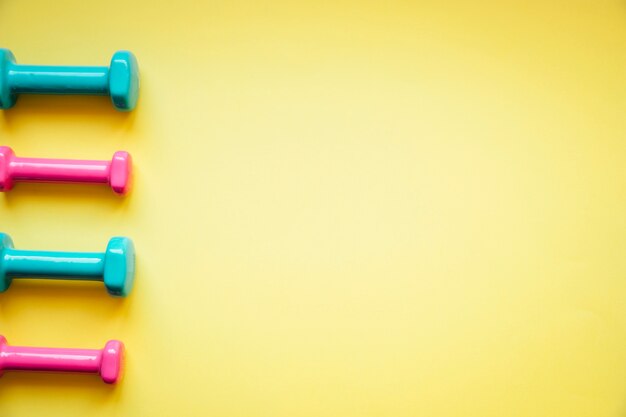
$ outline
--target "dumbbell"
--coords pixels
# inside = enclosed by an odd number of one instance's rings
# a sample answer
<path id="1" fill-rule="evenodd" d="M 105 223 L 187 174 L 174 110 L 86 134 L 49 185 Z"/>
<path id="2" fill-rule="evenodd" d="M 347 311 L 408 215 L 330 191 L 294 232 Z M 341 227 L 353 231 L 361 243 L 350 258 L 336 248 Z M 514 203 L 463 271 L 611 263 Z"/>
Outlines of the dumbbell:
<path id="1" fill-rule="evenodd" d="M 0 292 L 7 291 L 13 279 L 24 278 L 58 279 L 71 280 L 99 281 L 103 282 L 109 294 L 116 296 L 127 296 L 132 288 L 135 272 L 135 252 L 133 243 L 129 238 L 121 237 L 110 238 L 105 252 L 101 253 L 87 252 L 55 252 L 32 250 L 16 250 L 9 235 L 0 232 Z"/>
<path id="2" fill-rule="evenodd" d="M 45 348 L 35 347 L 9 346 L 5 337 L 0 334 L 0 378 L 6 370 L 60 372 L 87 373 L 99 375 L 106 384 L 115 384 L 119 380 L 122 373 L 124 350 L 124 346 L 121 341 L 113 340 L 108 341 L 103 350 L 91 349 Z"/>
<path id="3" fill-rule="evenodd" d="M 109 67 L 103 66 L 50 66 L 18 65 L 12 52 L 8 49 L 0 48 L 0 109 L 10 109 L 15 103 L 19 94 L 102 95 L 110 95 L 113 104 L 118 110 L 127 111 L 133 110 L 137 102 L 139 89 L 139 74 L 137 61 L 134 55 L 128 51 L 118 51 L 113 55 Z"/>
<path id="4" fill-rule="evenodd" d="M 43 182 L 105 183 L 110 185 L 114 192 L 124 195 L 129 191 L 132 168 L 132 159 L 129 153 L 122 151 L 115 152 L 111 161 L 78 160 L 31 158 L 17 157 L 11 148 L 6 146 L 0 146 L 0 191 L 8 191 L 12 189 L 15 182 L 22 181 Z"/>

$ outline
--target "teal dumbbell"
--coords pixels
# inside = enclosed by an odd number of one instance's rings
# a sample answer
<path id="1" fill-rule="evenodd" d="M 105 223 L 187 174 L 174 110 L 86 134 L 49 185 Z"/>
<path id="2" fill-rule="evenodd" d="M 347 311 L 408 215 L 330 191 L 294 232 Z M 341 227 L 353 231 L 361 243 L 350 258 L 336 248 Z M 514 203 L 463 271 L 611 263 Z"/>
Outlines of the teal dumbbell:
<path id="1" fill-rule="evenodd" d="M 0 109 L 10 109 L 15 103 L 19 94 L 102 95 L 109 95 L 115 107 L 120 110 L 127 111 L 134 109 L 138 98 L 139 86 L 139 74 L 137 61 L 134 55 L 128 51 L 118 51 L 113 56 L 109 67 L 99 66 L 49 66 L 17 65 L 13 53 L 7 49 L 0 48 Z"/>
<path id="2" fill-rule="evenodd" d="M 135 272 L 135 252 L 133 243 L 129 238 L 121 237 L 113 237 L 109 242 L 105 252 L 101 253 L 65 252 L 53 252 L 30 250 L 16 250 L 9 235 L 0 232 L 0 292 L 6 291 L 14 278 L 32 278 L 101 281 L 103 282 L 109 294 L 116 296 L 127 296 L 132 288 Z"/>

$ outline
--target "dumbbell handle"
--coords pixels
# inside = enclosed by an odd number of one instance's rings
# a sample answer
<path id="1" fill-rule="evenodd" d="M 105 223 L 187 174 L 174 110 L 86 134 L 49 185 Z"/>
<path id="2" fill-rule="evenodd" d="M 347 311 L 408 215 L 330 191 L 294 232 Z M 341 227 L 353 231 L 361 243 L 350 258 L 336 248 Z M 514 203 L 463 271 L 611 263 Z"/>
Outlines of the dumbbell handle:
<path id="1" fill-rule="evenodd" d="M 8 168 L 9 174 L 13 180 L 40 181 L 59 181 L 78 182 L 101 183 L 108 183 L 110 175 L 111 161 L 79 160 L 56 159 L 34 158 L 27 158 L 14 156 L 9 163 Z"/>
<path id="2" fill-rule="evenodd" d="M 10 89 L 15 93 L 60 94 L 78 94 L 105 95 L 109 94 L 109 68 L 101 66 L 41 66 L 12 64 L 9 69 L 7 76 Z"/>
<path id="3" fill-rule="evenodd" d="M 43 348 L 37 347 L 24 347 L 3 345 L 0 353 L 2 356 L 2 366 L 3 370 L 55 371 L 89 373 L 99 373 L 101 368 L 102 360 L 102 350 L 90 349 Z"/>
<path id="4" fill-rule="evenodd" d="M 105 253 L 61 252 L 33 251 L 25 250 L 18 250 L 11 248 L 5 248 L 2 254 L 2 265 L 8 275 L 18 279 L 20 277 L 61 278 L 70 280 L 75 279 L 99 281 L 103 281 L 105 258 Z"/>

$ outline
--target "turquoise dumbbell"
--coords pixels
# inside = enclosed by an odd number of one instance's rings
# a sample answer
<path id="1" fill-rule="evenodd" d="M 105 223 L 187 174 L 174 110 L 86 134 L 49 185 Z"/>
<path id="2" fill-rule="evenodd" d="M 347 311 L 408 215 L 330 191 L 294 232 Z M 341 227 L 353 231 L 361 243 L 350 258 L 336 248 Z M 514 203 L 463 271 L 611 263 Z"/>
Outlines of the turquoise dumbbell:
<path id="1" fill-rule="evenodd" d="M 118 296 L 127 296 L 132 288 L 135 271 L 135 254 L 133 242 L 129 238 L 121 237 L 115 237 L 110 240 L 104 253 L 62 252 L 53 252 L 30 250 L 15 250 L 12 239 L 6 234 L 0 232 L 0 292 L 6 291 L 14 278 L 33 278 L 102 281 L 110 295 Z"/>
<path id="2" fill-rule="evenodd" d="M 129 111 L 135 107 L 138 98 L 139 86 L 139 76 L 137 60 L 130 51 L 119 51 L 114 54 L 109 67 L 99 66 L 47 66 L 17 65 L 13 53 L 7 49 L 0 48 L 0 109 L 8 109 L 14 105 L 19 93 L 32 94 L 93 95 L 110 95 L 113 104 L 118 110 Z"/>

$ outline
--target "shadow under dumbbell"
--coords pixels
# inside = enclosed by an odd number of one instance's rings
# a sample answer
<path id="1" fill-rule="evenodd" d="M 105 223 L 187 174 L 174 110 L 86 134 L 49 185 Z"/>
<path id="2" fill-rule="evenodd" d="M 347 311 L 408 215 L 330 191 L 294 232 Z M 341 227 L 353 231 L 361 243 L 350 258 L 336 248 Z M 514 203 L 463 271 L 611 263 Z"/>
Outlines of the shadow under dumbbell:
<path id="1" fill-rule="evenodd" d="M 122 112 L 115 109 L 112 105 L 109 96 L 66 96 L 44 95 L 29 95 L 25 94 L 20 96 L 16 104 L 13 108 L 0 111 L 0 116 L 4 121 L 5 128 L 9 130 L 17 129 L 23 124 L 30 124 L 35 121 L 53 126 L 61 124 L 92 123 L 100 123 L 115 127 L 121 127 L 130 129 L 134 120 L 136 111 Z"/>
<path id="2" fill-rule="evenodd" d="M 122 196 L 115 194 L 107 184 L 76 184 L 54 183 L 37 183 L 21 182 L 15 184 L 14 188 L 7 192 L 1 193 L 0 198 L 0 203 L 8 209 L 18 208 L 19 204 L 33 204 L 51 200 L 56 202 L 65 201 L 69 204 L 74 204 L 83 202 L 89 204 L 95 200 L 100 207 L 105 200 L 111 207 L 117 207 L 128 204 L 132 196 L 132 190 L 127 196 Z"/>
<path id="3" fill-rule="evenodd" d="M 0 401 L 2 401 L 5 393 L 8 398 L 10 391 L 21 390 L 37 391 L 49 388 L 54 390 L 56 395 L 61 391 L 67 391 L 68 396 L 72 397 L 76 395 L 96 395 L 104 401 L 112 397 L 116 390 L 116 385 L 105 384 L 97 375 L 85 374 L 36 372 L 12 371 L 5 371 L 0 381 Z"/>
<path id="4" fill-rule="evenodd" d="M 10 399 L 14 399 L 19 394 L 24 398 L 32 398 L 32 401 L 43 401 L 48 404 L 63 404 L 68 410 L 72 410 L 72 399 L 77 399 L 79 403 L 86 400 L 95 408 L 118 401 L 124 390 L 116 385 L 110 385 L 103 383 L 101 379 L 95 375 L 70 374 L 39 372 L 26 372 L 6 371 L 0 379 L 0 403 L 8 403 Z M 72 415 L 71 411 L 66 415 Z"/>
<path id="5" fill-rule="evenodd" d="M 14 279 L 9 289 L 0 294 L 0 317 L 7 318 L 19 313 L 25 305 L 35 306 L 42 309 L 54 309 L 56 315 L 65 310 L 71 315 L 78 310 L 88 308 L 91 314 L 110 316 L 113 312 L 119 313 L 129 308 L 132 297 L 113 297 L 108 294 L 102 282 L 98 282 L 34 279 Z"/>

